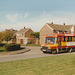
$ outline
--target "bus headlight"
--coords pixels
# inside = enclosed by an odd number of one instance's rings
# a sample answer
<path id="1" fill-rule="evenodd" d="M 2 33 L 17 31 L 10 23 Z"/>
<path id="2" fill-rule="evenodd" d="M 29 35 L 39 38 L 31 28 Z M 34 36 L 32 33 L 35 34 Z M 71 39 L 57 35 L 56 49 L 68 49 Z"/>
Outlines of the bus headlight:
<path id="1" fill-rule="evenodd" d="M 41 48 L 42 48 L 42 47 L 41 46 Z"/>

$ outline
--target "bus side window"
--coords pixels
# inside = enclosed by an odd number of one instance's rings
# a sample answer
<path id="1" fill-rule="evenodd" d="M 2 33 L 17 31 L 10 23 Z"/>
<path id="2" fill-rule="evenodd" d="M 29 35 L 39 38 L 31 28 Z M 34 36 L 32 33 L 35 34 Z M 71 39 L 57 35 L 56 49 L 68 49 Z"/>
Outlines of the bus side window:
<path id="1" fill-rule="evenodd" d="M 63 42 L 66 42 L 66 37 L 63 37 Z"/>
<path id="2" fill-rule="evenodd" d="M 69 42 L 69 37 L 67 37 L 67 42 Z"/>
<path id="3" fill-rule="evenodd" d="M 73 41 L 75 41 L 75 35 L 73 38 Z"/>
<path id="4" fill-rule="evenodd" d="M 67 37 L 67 42 L 71 42 L 72 41 L 72 37 Z"/>

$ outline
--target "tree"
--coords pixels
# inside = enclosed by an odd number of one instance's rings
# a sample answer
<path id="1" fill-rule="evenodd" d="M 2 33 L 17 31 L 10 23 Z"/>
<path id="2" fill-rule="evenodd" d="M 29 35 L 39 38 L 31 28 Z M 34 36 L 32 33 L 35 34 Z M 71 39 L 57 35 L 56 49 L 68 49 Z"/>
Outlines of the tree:
<path id="1" fill-rule="evenodd" d="M 12 34 L 8 31 L 4 31 L 2 34 L 2 39 L 8 42 L 9 41 L 11 40 L 12 36 Z"/>
<path id="2" fill-rule="evenodd" d="M 34 36 L 34 34 L 35 33 L 31 32 L 30 36 Z"/>
<path id="3" fill-rule="evenodd" d="M 2 41 L 2 32 L 0 32 L 0 44 Z"/>
<path id="4" fill-rule="evenodd" d="M 36 38 L 39 38 L 39 32 L 33 32 L 35 33 L 31 33 L 30 36 L 36 36 Z"/>

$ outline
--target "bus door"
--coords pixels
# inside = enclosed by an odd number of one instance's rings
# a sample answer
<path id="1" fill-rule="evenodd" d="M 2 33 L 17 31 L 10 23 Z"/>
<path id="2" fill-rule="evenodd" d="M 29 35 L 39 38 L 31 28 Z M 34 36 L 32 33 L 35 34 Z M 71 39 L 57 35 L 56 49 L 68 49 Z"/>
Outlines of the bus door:
<path id="1" fill-rule="evenodd" d="M 58 39 L 58 49 L 61 49 L 62 48 L 61 43 L 61 36 L 59 36 Z"/>

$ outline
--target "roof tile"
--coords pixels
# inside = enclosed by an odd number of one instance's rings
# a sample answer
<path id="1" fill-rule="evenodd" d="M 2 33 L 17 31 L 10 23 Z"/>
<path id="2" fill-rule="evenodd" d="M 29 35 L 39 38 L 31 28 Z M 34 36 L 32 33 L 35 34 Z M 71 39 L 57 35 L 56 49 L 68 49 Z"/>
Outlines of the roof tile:
<path id="1" fill-rule="evenodd" d="M 49 25 L 53 30 L 62 31 L 67 31 L 74 25 L 63 25 L 53 24 L 47 23 L 47 25 Z"/>

